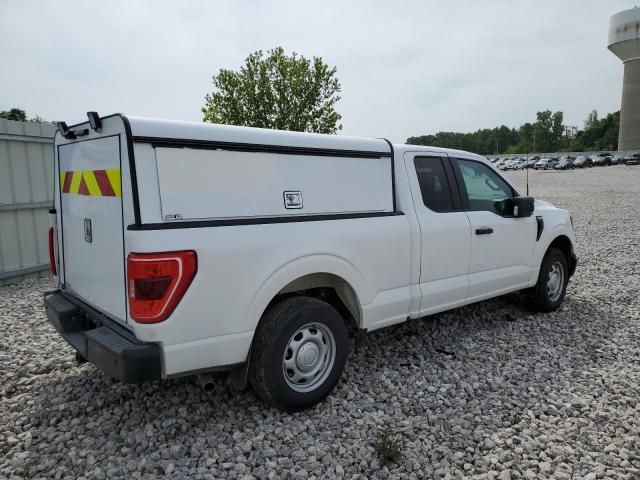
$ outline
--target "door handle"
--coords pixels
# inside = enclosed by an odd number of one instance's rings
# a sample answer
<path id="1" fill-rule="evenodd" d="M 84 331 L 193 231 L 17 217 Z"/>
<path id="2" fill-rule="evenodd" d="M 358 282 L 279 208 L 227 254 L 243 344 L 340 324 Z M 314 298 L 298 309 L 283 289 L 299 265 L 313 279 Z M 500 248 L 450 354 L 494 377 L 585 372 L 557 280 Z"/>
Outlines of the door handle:
<path id="1" fill-rule="evenodd" d="M 489 234 L 493 233 L 493 229 L 489 227 L 483 227 L 475 229 L 475 233 L 478 235 L 482 235 Z"/>

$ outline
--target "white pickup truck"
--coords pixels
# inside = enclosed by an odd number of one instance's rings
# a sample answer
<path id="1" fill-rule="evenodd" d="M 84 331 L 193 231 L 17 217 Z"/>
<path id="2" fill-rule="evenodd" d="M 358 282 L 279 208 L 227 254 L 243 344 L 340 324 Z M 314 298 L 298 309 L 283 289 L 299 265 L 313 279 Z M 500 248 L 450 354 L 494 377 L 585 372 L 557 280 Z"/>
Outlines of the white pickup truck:
<path id="1" fill-rule="evenodd" d="M 55 140 L 55 200 L 51 212 L 50 249 L 51 269 L 58 289 L 44 296 L 49 320 L 83 360 L 88 360 L 114 378 L 131 383 L 195 374 L 204 380 L 212 370 L 232 370 L 236 383 L 249 383 L 261 398 L 288 411 L 309 407 L 324 398 L 338 382 L 346 362 L 351 336 L 516 291 L 523 292 L 537 311 L 552 311 L 562 303 L 568 281 L 575 269 L 574 234 L 569 212 L 520 194 L 518 189 L 481 156 L 461 151 L 391 143 L 383 139 L 367 139 L 127 117 L 119 114 L 101 117 L 90 111 L 88 122 L 69 127 L 61 122 Z"/>

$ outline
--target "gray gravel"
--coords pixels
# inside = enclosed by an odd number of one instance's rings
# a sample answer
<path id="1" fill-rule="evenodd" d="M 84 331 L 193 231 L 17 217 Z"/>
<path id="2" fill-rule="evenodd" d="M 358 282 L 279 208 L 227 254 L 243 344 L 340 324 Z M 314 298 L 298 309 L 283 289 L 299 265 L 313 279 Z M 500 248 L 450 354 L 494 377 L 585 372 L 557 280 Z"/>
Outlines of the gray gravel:
<path id="1" fill-rule="evenodd" d="M 562 309 L 552 314 L 530 314 L 513 295 L 370 334 L 364 347 L 352 354 L 342 382 L 327 400 L 310 411 L 289 415 L 264 406 L 251 391 L 236 393 L 220 374 L 213 394 L 204 394 L 192 378 L 138 386 L 122 385 L 105 377 L 91 365 L 75 365 L 71 349 L 58 336 L 44 318 L 41 295 L 51 285 L 45 280 L 0 288 L 0 477 L 111 478 L 166 477 L 179 478 L 494 478 L 501 479 L 640 478 L 640 194 L 640 167 L 615 166 L 570 172 L 531 172 L 531 193 L 572 210 L 578 237 L 579 266 Z M 384 426 L 397 433 L 402 442 L 402 458 L 396 465 L 380 466 L 372 445 Z M 522 185 L 524 172 L 509 173 Z"/>

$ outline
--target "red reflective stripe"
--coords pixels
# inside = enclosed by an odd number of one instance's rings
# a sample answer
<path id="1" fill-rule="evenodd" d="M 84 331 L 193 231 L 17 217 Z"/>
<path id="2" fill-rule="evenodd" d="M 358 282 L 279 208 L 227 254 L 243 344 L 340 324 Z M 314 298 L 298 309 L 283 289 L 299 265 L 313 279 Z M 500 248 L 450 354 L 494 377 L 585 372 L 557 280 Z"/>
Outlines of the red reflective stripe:
<path id="1" fill-rule="evenodd" d="M 86 183 L 84 179 L 84 175 L 83 177 L 82 175 L 81 180 L 79 185 L 78 194 L 82 195 L 86 195 L 89 196 L 90 194 Z"/>
<path id="2" fill-rule="evenodd" d="M 101 192 L 101 196 L 109 196 L 116 197 L 115 193 L 112 187 L 107 174 L 105 170 L 96 170 L 93 172 L 97 182 Z"/>
<path id="3" fill-rule="evenodd" d="M 64 193 L 69 193 L 70 191 L 71 184 L 73 175 L 73 171 L 67 171 L 66 173 L 65 171 L 64 183 L 62 191 Z"/>

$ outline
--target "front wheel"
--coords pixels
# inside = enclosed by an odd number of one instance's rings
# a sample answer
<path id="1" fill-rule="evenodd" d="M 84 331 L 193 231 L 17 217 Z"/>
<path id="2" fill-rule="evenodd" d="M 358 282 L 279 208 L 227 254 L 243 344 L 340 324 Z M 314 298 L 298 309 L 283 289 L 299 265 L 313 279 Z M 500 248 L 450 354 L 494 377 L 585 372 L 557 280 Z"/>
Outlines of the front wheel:
<path id="1" fill-rule="evenodd" d="M 341 376 L 345 365 L 349 347 L 347 330 L 343 319 L 336 309 L 327 303 L 311 297 L 292 297 L 281 301 L 272 307 L 265 313 L 257 330 L 252 348 L 249 372 L 249 380 L 256 393 L 265 401 L 281 409 L 291 412 L 311 407 L 320 401 L 335 387 Z"/>
<path id="2" fill-rule="evenodd" d="M 567 259 L 565 255 L 562 251 L 555 248 L 550 248 L 546 253 L 543 259 L 540 270 L 537 283 L 530 301 L 531 306 L 536 310 L 542 312 L 550 312 L 556 310 L 562 303 L 564 299 L 569 278 L 569 273 Z"/>

